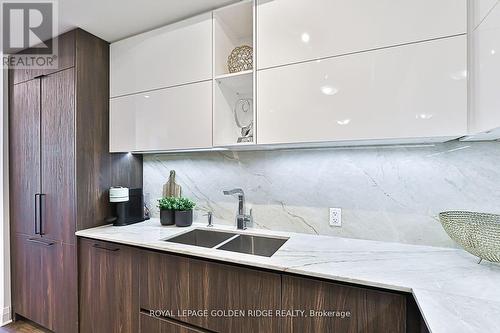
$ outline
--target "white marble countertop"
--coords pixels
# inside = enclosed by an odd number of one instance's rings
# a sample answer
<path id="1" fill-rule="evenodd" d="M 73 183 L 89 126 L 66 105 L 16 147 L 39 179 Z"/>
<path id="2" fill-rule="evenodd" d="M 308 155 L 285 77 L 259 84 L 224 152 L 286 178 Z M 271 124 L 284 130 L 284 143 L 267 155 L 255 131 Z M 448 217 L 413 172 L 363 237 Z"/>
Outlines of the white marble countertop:
<path id="1" fill-rule="evenodd" d="M 497 332 L 500 326 L 500 265 L 483 261 L 479 266 L 475 257 L 462 250 L 449 248 L 409 245 L 404 244 L 272 231 L 260 229 L 248 229 L 242 233 L 282 236 L 290 238 L 271 258 L 166 242 L 163 239 L 186 232 L 194 228 L 204 228 L 205 224 L 195 223 L 192 227 L 182 228 L 161 226 L 157 218 L 144 222 L 122 227 L 114 227 L 110 225 L 78 231 L 77 236 L 114 242 L 124 244 L 234 263 L 357 284 L 413 293 L 414 297 L 431 332 L 436 333 L 446 333 Z M 226 225 L 215 225 L 214 230 L 236 230 Z"/>

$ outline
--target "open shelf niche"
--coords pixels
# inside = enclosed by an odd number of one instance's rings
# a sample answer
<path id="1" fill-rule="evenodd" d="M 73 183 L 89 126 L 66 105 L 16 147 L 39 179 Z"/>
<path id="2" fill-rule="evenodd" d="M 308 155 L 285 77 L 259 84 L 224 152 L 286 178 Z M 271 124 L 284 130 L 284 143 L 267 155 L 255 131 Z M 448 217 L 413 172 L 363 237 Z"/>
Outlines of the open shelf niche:
<path id="1" fill-rule="evenodd" d="M 255 143 L 255 88 L 255 66 L 251 69 L 238 72 L 230 73 L 228 66 L 228 57 L 236 47 L 247 45 L 253 47 L 253 65 L 255 63 L 254 18 L 254 1 L 242 1 L 214 11 L 213 21 L 214 61 L 213 102 L 213 117 L 214 127 L 213 140 L 214 146 L 246 145 Z M 240 127 L 251 123 L 253 127 L 252 131 L 253 135 L 244 136 Z"/>

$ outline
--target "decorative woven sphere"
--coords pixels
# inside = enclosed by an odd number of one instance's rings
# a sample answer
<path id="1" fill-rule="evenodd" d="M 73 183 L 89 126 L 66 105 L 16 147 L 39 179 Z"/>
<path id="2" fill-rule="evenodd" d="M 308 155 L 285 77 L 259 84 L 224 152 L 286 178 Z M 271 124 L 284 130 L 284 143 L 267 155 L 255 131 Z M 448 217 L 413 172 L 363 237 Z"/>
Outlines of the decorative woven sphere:
<path id="1" fill-rule="evenodd" d="M 231 53 L 228 58 L 228 68 L 230 73 L 234 73 L 247 70 L 251 70 L 253 67 L 253 48 L 247 45 L 243 45 L 235 48 Z"/>

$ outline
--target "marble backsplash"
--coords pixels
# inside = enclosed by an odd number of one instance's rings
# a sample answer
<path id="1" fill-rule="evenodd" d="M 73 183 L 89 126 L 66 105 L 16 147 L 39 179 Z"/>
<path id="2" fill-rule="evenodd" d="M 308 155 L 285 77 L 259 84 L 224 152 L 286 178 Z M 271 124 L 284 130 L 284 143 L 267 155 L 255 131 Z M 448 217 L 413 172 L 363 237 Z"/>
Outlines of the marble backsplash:
<path id="1" fill-rule="evenodd" d="M 170 169 L 176 170 L 177 181 L 182 187 L 184 196 L 194 199 L 197 203 L 195 214 L 198 218 L 208 211 L 214 212 L 214 223 L 233 223 L 238 199 L 222 195 L 222 190 L 240 187 L 245 190 L 248 208 L 252 207 L 256 227 L 267 229 L 416 244 L 443 246 L 455 246 L 439 224 L 437 213 L 446 210 L 469 210 L 485 212 L 500 213 L 500 142 L 464 143 L 455 141 L 445 144 L 399 147 L 330 148 L 263 151 L 226 151 L 148 155 L 144 155 L 144 192 L 153 216 L 159 216 L 155 201 L 161 196 L 163 184 L 167 181 Z M 342 227 L 329 227 L 329 207 L 342 207 Z"/>

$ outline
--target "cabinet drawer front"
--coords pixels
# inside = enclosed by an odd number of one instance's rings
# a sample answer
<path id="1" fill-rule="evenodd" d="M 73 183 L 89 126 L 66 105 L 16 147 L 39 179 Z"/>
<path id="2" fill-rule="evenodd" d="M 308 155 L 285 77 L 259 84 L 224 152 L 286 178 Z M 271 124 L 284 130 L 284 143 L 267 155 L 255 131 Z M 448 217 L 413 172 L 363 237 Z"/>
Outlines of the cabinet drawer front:
<path id="1" fill-rule="evenodd" d="M 212 17 L 210 12 L 187 20 L 113 43 L 110 48 L 110 93 L 111 97 L 134 93 L 210 79 L 212 75 Z"/>
<path id="2" fill-rule="evenodd" d="M 175 319 L 217 332 L 279 332 L 279 318 L 271 317 L 232 316 L 229 310 L 243 310 L 246 315 L 248 310 L 280 309 L 281 282 L 280 275 L 248 269 L 163 254 L 144 252 L 141 261 L 141 276 L 140 287 L 141 309 L 146 311 L 153 310 L 170 310 Z M 208 315 L 192 316 L 183 316 L 183 310 L 207 310 Z M 214 313 L 215 310 L 226 311 L 225 314 L 221 312 Z"/>
<path id="3" fill-rule="evenodd" d="M 440 137 L 459 137 L 466 133 L 467 123 L 466 36 L 460 36 L 451 38 L 311 62 L 258 71 L 257 142 L 263 144 L 332 141 L 401 139 Z"/>
<path id="4" fill-rule="evenodd" d="M 466 16 L 467 0 L 391 0 L 377 1 L 355 0 L 258 0 L 257 13 L 257 47 L 258 69 L 344 54 L 377 48 L 465 33 L 467 20 Z"/>
<path id="5" fill-rule="evenodd" d="M 283 309 L 291 311 L 296 310 L 305 311 L 303 315 L 293 317 L 288 315 L 284 320 L 283 332 L 317 332 L 330 333 L 343 332 L 347 333 L 368 332 L 386 332 L 401 333 L 405 332 L 406 304 L 405 296 L 384 292 L 376 291 L 297 277 L 283 276 L 282 282 L 283 302 Z M 330 315 L 321 315 L 324 311 L 330 311 Z"/>
<path id="6" fill-rule="evenodd" d="M 140 332 L 143 333 L 203 333 L 208 331 L 199 330 L 187 327 L 180 324 L 165 320 L 157 318 L 155 318 L 141 312 L 140 319 Z"/>
<path id="7" fill-rule="evenodd" d="M 168 88 L 146 93 L 114 98 L 110 101 L 110 152 L 141 151 L 155 151 L 181 149 L 207 148 L 212 146 L 212 81 L 206 81 L 178 87 Z"/>

